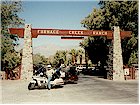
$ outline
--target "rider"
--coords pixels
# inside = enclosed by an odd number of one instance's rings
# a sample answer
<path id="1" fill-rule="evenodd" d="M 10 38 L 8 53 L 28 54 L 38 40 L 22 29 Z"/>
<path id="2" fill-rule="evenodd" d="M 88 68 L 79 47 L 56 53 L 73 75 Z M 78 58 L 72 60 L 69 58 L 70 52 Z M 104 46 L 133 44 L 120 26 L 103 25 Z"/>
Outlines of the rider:
<path id="1" fill-rule="evenodd" d="M 53 79 L 59 78 L 61 75 L 61 71 L 64 66 L 64 64 L 58 64 L 56 67 L 55 72 L 53 76 Z"/>
<path id="2" fill-rule="evenodd" d="M 46 74 L 48 78 L 48 90 L 52 89 L 51 88 L 51 86 L 50 82 L 52 78 L 53 73 L 54 75 L 54 70 L 50 67 L 52 66 L 50 65 L 47 66 Z"/>

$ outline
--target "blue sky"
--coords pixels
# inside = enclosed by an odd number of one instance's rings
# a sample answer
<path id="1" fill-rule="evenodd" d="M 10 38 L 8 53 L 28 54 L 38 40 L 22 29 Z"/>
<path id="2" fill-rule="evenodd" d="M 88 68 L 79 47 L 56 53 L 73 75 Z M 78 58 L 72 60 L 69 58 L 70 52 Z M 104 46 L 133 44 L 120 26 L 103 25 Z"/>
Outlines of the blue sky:
<path id="1" fill-rule="evenodd" d="M 89 15 L 88 14 L 92 12 L 93 8 L 99 8 L 98 3 L 98 1 L 88 1 L 84 0 L 74 1 L 47 1 L 43 0 L 45 1 L 23 1 L 23 12 L 19 14 L 21 18 L 25 19 L 25 23 L 32 24 L 32 28 L 44 28 L 69 29 L 86 29 L 82 27 L 80 23 L 82 19 Z M 61 40 L 60 37 L 44 36 L 39 36 L 38 38 L 34 39 L 33 40 L 33 47 L 37 47 L 37 46 L 53 44 L 63 46 L 72 46 L 77 45 L 78 47 L 80 40 L 73 40 L 75 41 L 69 40 Z M 24 41 L 20 41 L 21 45 L 23 42 Z"/>

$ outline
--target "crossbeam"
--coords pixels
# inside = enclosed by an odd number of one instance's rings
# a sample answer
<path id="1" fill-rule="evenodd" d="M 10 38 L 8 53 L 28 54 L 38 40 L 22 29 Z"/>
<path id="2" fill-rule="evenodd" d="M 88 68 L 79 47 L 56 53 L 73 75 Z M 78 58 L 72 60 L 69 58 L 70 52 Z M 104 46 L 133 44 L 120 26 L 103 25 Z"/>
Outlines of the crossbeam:
<path id="1" fill-rule="evenodd" d="M 112 39 L 113 37 L 113 31 L 97 30 L 71 30 L 55 29 L 31 29 L 31 32 L 32 38 L 37 38 L 39 34 L 40 35 L 44 35 L 57 36 L 107 36 L 108 39 Z M 10 33 L 12 34 L 16 34 L 21 38 L 25 37 L 24 36 L 24 28 L 9 28 Z M 130 37 L 131 35 L 131 31 L 120 31 L 120 35 L 122 39 L 125 37 Z"/>

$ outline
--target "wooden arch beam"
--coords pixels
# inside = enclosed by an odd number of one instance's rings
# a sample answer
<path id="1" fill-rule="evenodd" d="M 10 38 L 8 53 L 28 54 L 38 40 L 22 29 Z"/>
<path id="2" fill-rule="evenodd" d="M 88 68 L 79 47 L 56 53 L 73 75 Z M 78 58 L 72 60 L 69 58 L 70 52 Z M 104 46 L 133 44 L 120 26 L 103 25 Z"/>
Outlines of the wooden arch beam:
<path id="1" fill-rule="evenodd" d="M 31 29 L 32 38 L 37 38 L 39 34 L 40 35 L 44 35 L 57 36 L 107 36 L 108 39 L 113 38 L 113 31 L 96 30 L 70 30 L 54 29 Z M 12 34 L 16 34 L 21 38 L 25 37 L 24 36 L 24 28 L 9 28 L 10 33 Z M 120 35 L 122 39 L 125 37 L 130 37 L 132 32 L 130 31 L 122 31 L 121 30 Z"/>

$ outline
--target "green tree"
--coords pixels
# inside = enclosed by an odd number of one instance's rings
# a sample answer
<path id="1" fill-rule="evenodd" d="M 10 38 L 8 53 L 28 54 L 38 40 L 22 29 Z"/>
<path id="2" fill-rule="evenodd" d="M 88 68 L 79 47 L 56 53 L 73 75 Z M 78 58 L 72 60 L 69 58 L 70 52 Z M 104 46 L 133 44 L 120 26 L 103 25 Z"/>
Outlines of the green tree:
<path id="1" fill-rule="evenodd" d="M 61 51 L 61 55 L 62 59 L 61 57 L 62 60 L 63 58 L 64 64 L 67 64 L 67 51 Z"/>
<path id="2" fill-rule="evenodd" d="M 80 61 L 80 66 L 82 63 L 82 58 L 84 57 L 82 57 L 84 53 L 85 52 L 81 49 L 79 49 L 78 52 L 79 59 Z"/>
<path id="3" fill-rule="evenodd" d="M 9 1 L 3 0 L 1 4 L 1 15 L 2 29 L 6 29 L 6 30 L 10 27 L 18 27 L 22 24 L 23 25 L 24 20 L 19 17 L 18 14 L 18 13 L 22 11 L 22 2 L 20 1 Z"/>
<path id="4" fill-rule="evenodd" d="M 54 58 L 53 65 L 56 66 L 61 63 L 60 62 L 60 60 L 62 64 L 63 62 L 66 66 L 68 64 L 67 53 L 67 51 L 63 50 L 61 51 L 57 51 L 55 55 L 54 54 Z"/>
<path id="5" fill-rule="evenodd" d="M 22 5 L 20 1 L 2 1 L 1 4 L 1 29 L 2 27 L 1 34 L 2 34 L 1 37 L 1 65 L 2 63 L 1 69 L 6 71 L 10 70 L 19 64 L 20 64 L 21 60 L 21 57 L 20 57 L 18 52 L 16 51 L 15 50 L 15 46 L 18 45 L 18 37 L 16 35 L 12 35 L 8 32 L 8 28 L 11 27 L 18 27 L 22 25 L 23 25 L 23 19 L 21 19 L 18 15 L 18 13 L 22 11 Z"/>
<path id="6" fill-rule="evenodd" d="M 33 64 L 36 65 L 47 65 L 48 63 L 48 58 L 45 57 L 45 56 L 38 54 L 34 54 L 33 57 Z"/>
<path id="7" fill-rule="evenodd" d="M 72 62 L 74 65 L 77 61 L 78 51 L 75 49 L 71 49 L 69 53 L 71 56 Z"/>
<path id="8" fill-rule="evenodd" d="M 101 64 L 103 67 L 106 63 L 107 56 L 108 52 L 106 51 L 108 51 L 106 43 L 107 43 L 104 37 L 88 37 L 88 38 L 81 42 L 80 45 L 81 47 L 85 49 L 85 59 L 87 67 L 88 65 L 88 60 L 90 59 L 93 64 L 98 64 L 98 62 L 101 62 Z"/>
<path id="9" fill-rule="evenodd" d="M 138 50 L 138 1 L 101 1 L 99 2 L 100 8 L 98 9 L 93 9 L 92 13 L 89 14 L 85 19 L 81 21 L 81 24 L 86 28 L 92 30 L 97 30 L 95 29 L 102 30 L 112 30 L 113 28 L 113 26 L 119 26 L 121 30 L 132 31 L 132 35 L 131 38 L 126 38 L 122 40 L 122 44 L 123 58 L 124 64 L 128 64 L 128 61 L 129 63 L 131 59 L 131 64 L 135 62 L 132 62 L 131 58 L 134 57 L 134 59 L 138 59 L 138 58 L 133 56 Z M 101 44 L 105 43 L 104 49 L 107 49 L 109 54 L 109 48 L 105 48 L 110 44 L 107 43 L 110 43 L 110 40 L 106 40 L 104 37 L 104 40 L 102 40 Z M 96 42 L 100 41 L 100 38 L 95 39 L 95 37 L 92 42 L 96 44 L 94 41 L 97 40 Z M 93 51 L 94 53 L 95 51 L 95 49 L 99 47 L 98 46 L 94 46 L 95 47 Z M 94 44 L 89 45 L 88 43 L 88 47 L 93 46 L 93 45 Z M 102 52 L 104 51 L 106 50 L 102 50 Z M 137 61 L 139 60 L 135 60 L 133 61 Z M 97 52 L 98 53 L 101 51 Z M 93 55 L 95 58 L 94 54 Z M 98 57 L 100 56 L 95 56 Z M 95 59 L 94 57 L 93 59 Z"/>

